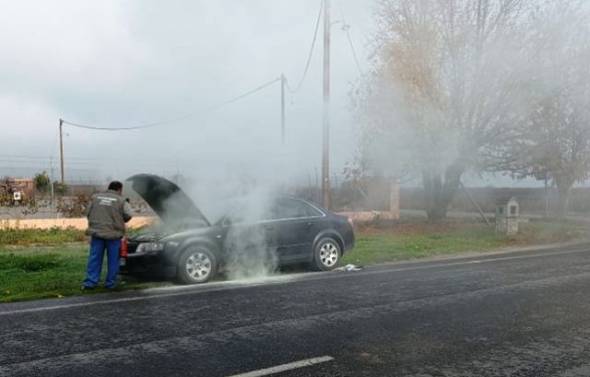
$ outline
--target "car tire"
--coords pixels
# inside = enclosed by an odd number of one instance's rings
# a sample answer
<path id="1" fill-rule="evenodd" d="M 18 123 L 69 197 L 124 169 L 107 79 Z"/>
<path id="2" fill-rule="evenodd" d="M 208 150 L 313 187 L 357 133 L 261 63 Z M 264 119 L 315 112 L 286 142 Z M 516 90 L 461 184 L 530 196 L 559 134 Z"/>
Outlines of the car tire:
<path id="1" fill-rule="evenodd" d="M 177 278 L 180 283 L 185 284 L 198 284 L 207 282 L 215 276 L 217 272 L 217 260 L 214 253 L 209 250 L 206 246 L 198 245 L 190 246 L 181 254 L 177 264 Z"/>
<path id="2" fill-rule="evenodd" d="M 330 271 L 337 267 L 338 263 L 339 263 L 342 252 L 340 244 L 333 237 L 322 237 L 316 244 L 313 251 L 314 252 L 313 257 L 312 268 L 317 271 Z"/>

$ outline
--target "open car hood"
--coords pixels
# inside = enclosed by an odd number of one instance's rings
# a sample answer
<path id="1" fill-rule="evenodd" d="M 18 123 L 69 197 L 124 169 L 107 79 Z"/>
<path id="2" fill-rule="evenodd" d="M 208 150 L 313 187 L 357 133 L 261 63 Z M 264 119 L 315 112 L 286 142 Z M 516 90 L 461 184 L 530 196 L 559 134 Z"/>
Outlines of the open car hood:
<path id="1" fill-rule="evenodd" d="M 201 227 L 206 226 L 210 226 L 210 223 L 189 197 L 174 183 L 164 178 L 155 175 L 147 174 L 139 174 L 126 179 L 132 183 L 132 189 L 139 194 L 156 213 L 165 224 L 170 225 L 177 225 Z"/>

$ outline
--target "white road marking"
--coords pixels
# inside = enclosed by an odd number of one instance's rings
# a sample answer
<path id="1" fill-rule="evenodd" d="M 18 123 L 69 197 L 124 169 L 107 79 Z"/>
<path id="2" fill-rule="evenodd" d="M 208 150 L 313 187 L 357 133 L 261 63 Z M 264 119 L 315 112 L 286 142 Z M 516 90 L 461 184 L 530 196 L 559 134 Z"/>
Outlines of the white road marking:
<path id="1" fill-rule="evenodd" d="M 99 300 L 95 301 L 40 307 L 0 311 L 0 316 L 48 311 L 54 310 L 99 305 L 115 303 L 140 301 L 161 298 L 191 295 L 207 292 L 212 292 L 246 288 L 256 286 L 285 284 L 290 282 L 328 279 L 346 276 L 360 276 L 420 270 L 475 264 L 480 264 L 501 261 L 555 256 L 589 252 L 590 250 L 573 250 L 561 252 L 537 254 L 531 254 L 516 256 L 471 260 L 455 262 L 432 264 L 402 268 L 382 269 L 374 271 L 363 271 L 347 273 L 339 272 L 335 272 L 317 273 L 314 278 L 311 274 L 299 274 L 306 279 L 294 278 L 286 274 L 283 278 L 279 276 L 274 279 L 252 283 L 237 283 L 232 281 L 217 283 L 210 283 L 196 287 L 183 287 L 181 292 L 172 287 L 172 293 L 149 294 L 149 292 L 167 291 L 167 288 L 156 288 L 142 291 L 148 295 L 141 296 Z"/>
<path id="2" fill-rule="evenodd" d="M 266 376 L 287 371 L 306 367 L 311 366 L 322 363 L 328 362 L 334 360 L 334 358 L 330 356 L 323 356 L 321 357 L 312 358 L 289 363 L 280 365 L 268 368 L 262 369 L 240 374 L 233 375 L 229 377 L 259 377 Z"/>
<path id="3" fill-rule="evenodd" d="M 86 302 L 40 307 L 13 310 L 9 311 L 0 311 L 0 316 L 37 312 L 80 307 L 99 305 L 115 303 L 140 301 L 161 298 L 183 296 L 207 292 L 225 291 L 235 289 L 265 285 L 270 285 L 289 282 L 292 279 L 287 279 L 283 280 L 275 280 L 264 283 L 238 284 L 234 284 L 233 282 L 215 283 L 209 283 L 213 286 L 208 287 L 209 284 L 200 286 L 201 289 L 194 289 L 197 287 L 192 287 L 192 290 L 177 291 L 173 293 L 149 294 L 144 296 L 128 297 L 112 299 L 108 299 Z"/>

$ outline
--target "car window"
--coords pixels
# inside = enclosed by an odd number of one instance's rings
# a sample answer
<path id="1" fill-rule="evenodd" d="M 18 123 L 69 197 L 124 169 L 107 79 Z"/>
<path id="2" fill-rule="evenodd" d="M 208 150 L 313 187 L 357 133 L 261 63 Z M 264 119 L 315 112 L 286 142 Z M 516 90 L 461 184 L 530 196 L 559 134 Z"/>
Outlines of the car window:
<path id="1" fill-rule="evenodd" d="M 301 201 L 297 201 L 301 206 L 304 210 L 306 214 L 306 217 L 314 217 L 321 216 L 324 214 L 309 204 L 305 202 Z"/>
<path id="2" fill-rule="evenodd" d="M 270 210 L 270 204 L 262 202 L 237 202 L 232 204 L 230 209 L 227 212 L 217 223 L 227 226 L 234 224 L 247 223 L 253 223 L 258 221 L 271 219 Z"/>
<path id="3" fill-rule="evenodd" d="M 276 201 L 274 205 L 270 214 L 272 219 L 280 219 L 299 218 L 314 217 L 321 216 L 322 213 L 308 204 L 304 202 L 299 200 L 289 199 L 281 199 Z"/>

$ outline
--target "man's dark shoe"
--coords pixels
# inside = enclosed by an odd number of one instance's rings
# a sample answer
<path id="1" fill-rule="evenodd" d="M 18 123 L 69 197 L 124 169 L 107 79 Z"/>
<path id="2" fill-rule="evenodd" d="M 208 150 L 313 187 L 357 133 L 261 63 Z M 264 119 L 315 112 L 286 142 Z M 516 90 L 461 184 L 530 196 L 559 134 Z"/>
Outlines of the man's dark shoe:
<path id="1" fill-rule="evenodd" d="M 115 291 L 120 290 L 125 286 L 126 282 L 127 281 L 119 281 L 116 285 L 110 286 L 105 286 L 104 288 L 110 291 Z"/>

